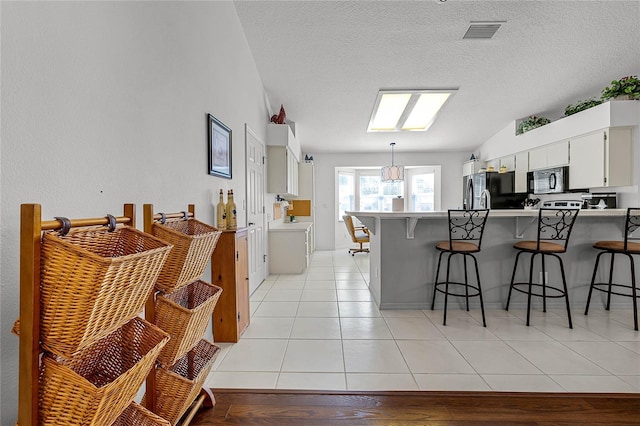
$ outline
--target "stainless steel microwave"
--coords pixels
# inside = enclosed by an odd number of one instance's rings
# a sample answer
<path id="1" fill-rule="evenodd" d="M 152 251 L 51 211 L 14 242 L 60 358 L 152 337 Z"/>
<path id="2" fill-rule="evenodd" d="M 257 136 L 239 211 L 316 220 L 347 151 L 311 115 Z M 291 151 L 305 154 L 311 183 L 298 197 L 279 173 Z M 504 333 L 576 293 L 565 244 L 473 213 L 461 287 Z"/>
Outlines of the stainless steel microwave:
<path id="1" fill-rule="evenodd" d="M 528 173 L 528 192 L 535 194 L 542 194 L 561 193 L 569 190 L 569 169 L 566 165 L 565 167 L 552 168 L 534 171 Z"/>

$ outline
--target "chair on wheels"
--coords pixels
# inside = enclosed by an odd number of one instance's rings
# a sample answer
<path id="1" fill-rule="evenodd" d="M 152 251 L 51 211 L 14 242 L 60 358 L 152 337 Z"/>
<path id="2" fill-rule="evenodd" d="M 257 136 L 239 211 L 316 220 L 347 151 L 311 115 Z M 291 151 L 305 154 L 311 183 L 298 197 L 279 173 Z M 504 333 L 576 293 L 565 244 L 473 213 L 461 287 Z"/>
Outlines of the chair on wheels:
<path id="1" fill-rule="evenodd" d="M 640 227 L 640 208 L 628 208 L 626 215 L 624 241 L 599 241 L 593 244 L 594 248 L 600 250 L 596 258 L 584 315 L 588 314 L 589 307 L 593 290 L 597 290 L 607 293 L 606 310 L 610 310 L 611 295 L 613 294 L 622 296 L 631 297 L 633 302 L 634 330 L 638 331 L 637 300 L 639 296 L 636 286 L 635 277 L 635 268 L 633 255 L 640 255 L 640 241 L 640 236 L 633 237 L 632 233 Z M 613 283 L 614 259 L 616 254 L 626 255 L 629 260 L 631 284 Z M 610 254 L 609 277 L 606 283 L 599 282 L 595 283 L 600 257 L 604 254 Z M 620 291 L 627 289 L 628 293 L 622 293 L 612 290 L 614 287 Z"/>
<path id="2" fill-rule="evenodd" d="M 370 236 L 369 231 L 366 227 L 362 226 L 354 227 L 353 220 L 351 216 L 345 215 L 342 217 L 353 242 L 359 244 L 359 248 L 353 248 L 349 249 L 349 253 L 351 253 L 354 257 L 355 253 L 364 252 L 369 253 L 369 248 L 363 247 L 363 244 L 370 242 Z"/>
<path id="3" fill-rule="evenodd" d="M 546 312 L 546 298 L 565 298 L 569 328 L 573 328 L 565 273 L 562 258 L 558 255 L 566 252 L 572 228 L 580 209 L 560 209 L 540 208 L 538 220 L 537 241 L 520 241 L 513 246 L 518 252 L 515 260 L 506 307 L 508 312 L 513 289 L 527 295 L 527 314 L 526 325 L 530 326 L 531 296 L 541 297 L 543 301 L 543 312 Z M 549 285 L 547 282 L 545 258 L 549 256 L 555 258 L 559 261 L 562 283 L 562 288 Z M 524 253 L 530 254 L 529 277 L 527 282 L 514 282 L 519 258 Z M 541 255 L 541 283 L 533 283 L 534 261 L 537 255 Z M 541 292 L 533 291 L 541 288 Z"/>
<path id="4" fill-rule="evenodd" d="M 466 298 L 466 310 L 469 311 L 469 297 L 479 297 L 483 323 L 486 328 L 486 322 L 477 260 L 474 254 L 480 252 L 481 243 L 485 225 L 489 210 L 484 209 L 480 210 L 448 210 L 449 239 L 436 243 L 436 249 L 440 251 L 435 280 L 431 309 L 434 310 L 437 292 L 444 293 L 444 306 L 443 325 L 446 325 L 447 311 L 447 304 L 449 296 Z M 463 259 L 464 271 L 464 282 L 455 282 L 450 280 L 451 260 L 454 255 L 461 255 Z M 467 258 L 472 258 L 475 266 L 476 281 L 475 285 L 469 283 L 467 268 Z M 444 281 L 439 281 L 442 258 L 447 253 L 446 277 Z M 463 287 L 464 293 L 453 291 Z"/>

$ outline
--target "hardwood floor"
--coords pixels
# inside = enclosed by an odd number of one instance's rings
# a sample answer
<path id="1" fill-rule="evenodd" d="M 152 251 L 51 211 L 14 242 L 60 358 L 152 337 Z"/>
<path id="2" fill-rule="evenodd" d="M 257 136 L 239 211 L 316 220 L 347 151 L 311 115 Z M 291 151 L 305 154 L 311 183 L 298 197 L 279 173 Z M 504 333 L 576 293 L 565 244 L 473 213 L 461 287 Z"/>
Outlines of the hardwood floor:
<path id="1" fill-rule="evenodd" d="M 190 424 L 194 426 L 203 426 L 225 424 L 248 425 L 455 425 L 640 425 L 640 394 L 521 393 L 477 392 L 338 392 L 223 390 L 214 390 L 216 407 L 201 409 Z"/>

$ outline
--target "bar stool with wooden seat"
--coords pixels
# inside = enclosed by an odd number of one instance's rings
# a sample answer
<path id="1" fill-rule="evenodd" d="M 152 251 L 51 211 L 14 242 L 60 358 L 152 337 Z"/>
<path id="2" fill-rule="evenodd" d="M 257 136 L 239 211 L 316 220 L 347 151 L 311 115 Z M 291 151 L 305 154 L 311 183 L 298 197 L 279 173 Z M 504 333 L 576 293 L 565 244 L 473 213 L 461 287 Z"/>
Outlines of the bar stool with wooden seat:
<path id="1" fill-rule="evenodd" d="M 519 251 L 516 256 L 509 291 L 506 307 L 508 312 L 513 289 L 527 295 L 527 313 L 526 326 L 530 325 L 531 298 L 534 296 L 543 298 L 543 312 L 546 312 L 546 298 L 565 298 L 569 328 L 573 328 L 572 323 L 566 278 L 562 258 L 558 255 L 566 252 L 572 228 L 580 209 L 561 209 L 539 208 L 537 237 L 536 241 L 521 241 L 512 246 Z M 562 282 L 562 288 L 552 286 L 547 283 L 545 259 L 546 255 L 558 259 Z M 528 282 L 514 282 L 519 258 L 524 253 L 531 254 L 529 269 L 529 277 Z M 541 283 L 533 283 L 534 261 L 537 255 L 541 255 Z M 534 292 L 534 288 L 541 288 L 541 292 Z"/>
<path id="2" fill-rule="evenodd" d="M 461 297 L 466 298 L 466 310 L 469 311 L 469 297 L 479 297 L 483 320 L 483 324 L 486 328 L 486 322 L 477 260 L 473 254 L 480 252 L 481 243 L 485 225 L 489 210 L 484 209 L 480 210 L 448 210 L 449 240 L 441 241 L 436 244 L 436 249 L 440 251 L 435 280 L 431 309 L 434 310 L 437 291 L 445 295 L 443 325 L 446 325 L 448 296 Z M 464 270 L 464 282 L 456 282 L 450 281 L 451 258 L 456 255 L 462 255 Z M 468 279 L 467 262 L 468 257 L 474 260 L 476 279 L 476 285 L 470 284 Z M 439 276 L 443 254 L 447 254 L 446 281 L 439 281 Z M 464 287 L 464 293 L 455 292 L 450 290 L 450 284 L 456 288 Z"/>
<path id="3" fill-rule="evenodd" d="M 640 208 L 628 208 L 626 215 L 624 241 L 599 241 L 593 244 L 594 248 L 600 250 L 596 258 L 584 315 L 588 314 L 593 289 L 607 293 L 606 311 L 610 309 L 611 295 L 613 294 L 621 296 L 631 297 L 633 302 L 634 330 L 638 331 L 637 300 L 639 296 L 637 291 L 635 279 L 635 268 L 633 255 L 640 255 L 640 243 L 632 240 L 640 241 L 640 236 L 632 237 L 632 233 L 640 227 Z M 613 283 L 614 259 L 616 254 L 626 255 L 630 262 L 630 272 L 631 284 Z M 610 253 L 609 277 L 608 282 L 604 283 L 595 281 L 601 255 Z M 617 289 L 629 289 L 630 293 L 621 293 L 611 289 L 615 287 Z"/>

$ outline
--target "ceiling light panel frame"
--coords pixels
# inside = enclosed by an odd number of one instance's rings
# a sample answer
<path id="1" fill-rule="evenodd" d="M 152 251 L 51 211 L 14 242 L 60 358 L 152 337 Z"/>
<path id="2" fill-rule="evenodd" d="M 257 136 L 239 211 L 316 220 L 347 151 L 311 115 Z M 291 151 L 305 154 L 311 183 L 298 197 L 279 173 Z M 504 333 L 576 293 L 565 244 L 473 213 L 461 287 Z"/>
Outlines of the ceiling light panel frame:
<path id="1" fill-rule="evenodd" d="M 413 89 L 411 90 L 380 90 L 377 95 L 376 99 L 367 130 L 369 132 L 392 132 L 415 131 L 427 131 L 436 119 L 439 113 L 450 100 L 457 91 L 457 89 Z M 405 123 L 417 121 L 411 116 L 417 105 L 421 106 L 423 111 L 426 115 L 421 119 L 421 123 L 406 127 Z M 397 104 L 397 108 L 402 108 L 402 111 L 395 111 L 391 114 L 394 118 L 390 121 L 378 115 L 383 112 L 388 104 Z M 419 100 L 424 96 L 434 99 L 430 104 Z M 394 117 L 398 117 L 397 121 Z"/>

